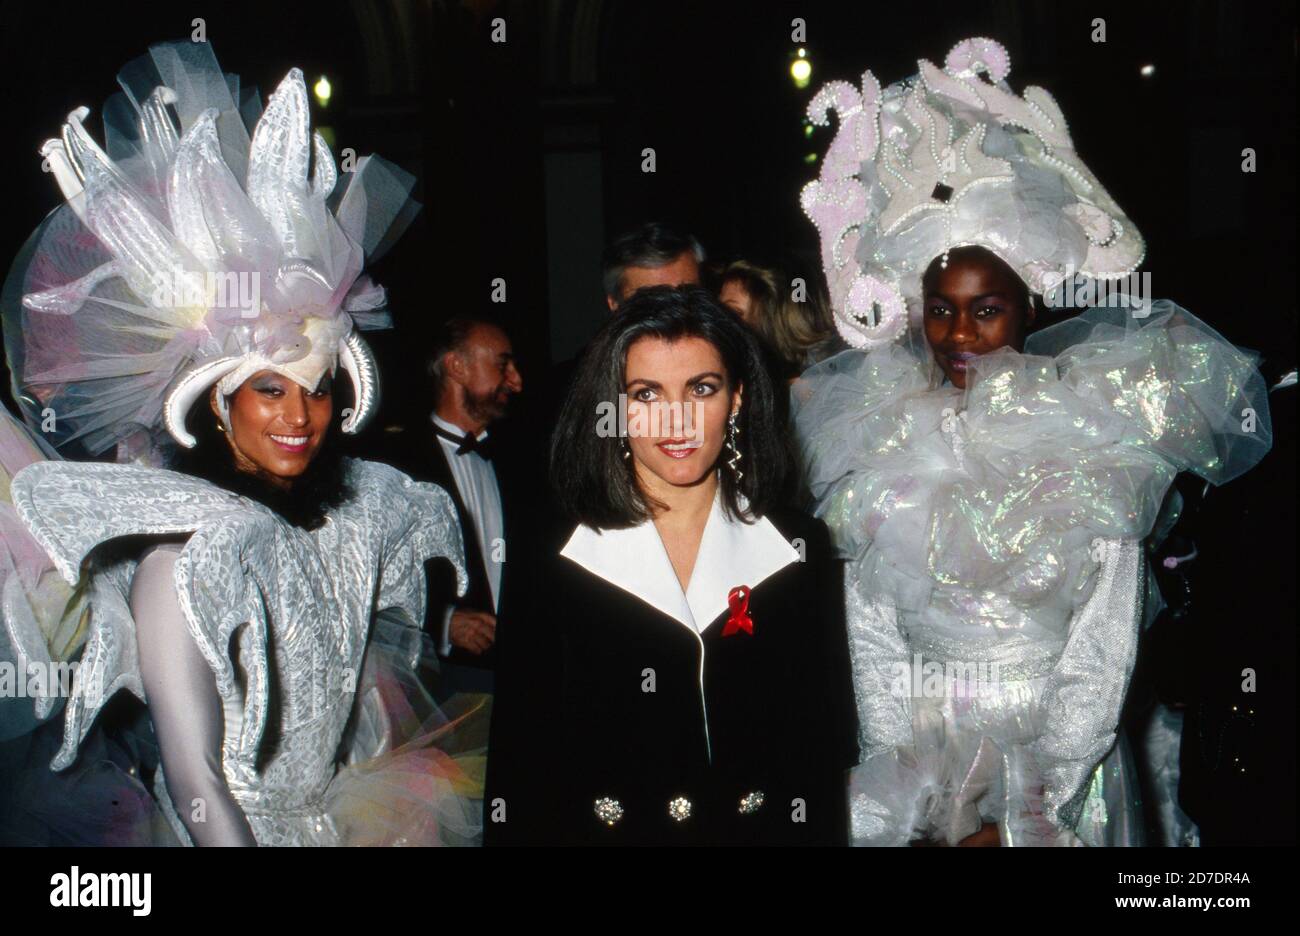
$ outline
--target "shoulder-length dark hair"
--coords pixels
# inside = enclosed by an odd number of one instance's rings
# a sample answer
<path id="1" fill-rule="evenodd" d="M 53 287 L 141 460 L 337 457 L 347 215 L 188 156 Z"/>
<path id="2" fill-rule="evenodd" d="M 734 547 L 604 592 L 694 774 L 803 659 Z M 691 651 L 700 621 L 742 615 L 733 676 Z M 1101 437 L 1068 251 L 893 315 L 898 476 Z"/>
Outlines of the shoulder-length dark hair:
<path id="1" fill-rule="evenodd" d="M 721 356 L 730 390 L 744 386 L 737 423 L 742 475 L 740 482 L 726 467 L 718 473 L 724 510 L 747 523 L 762 517 L 780 499 L 790 468 L 783 423 L 761 350 L 751 331 L 700 286 L 661 286 L 638 290 L 602 327 L 585 351 L 552 439 L 550 458 L 551 481 L 560 507 L 570 519 L 600 530 L 632 527 L 650 518 L 652 504 L 636 482 L 631 460 L 624 457 L 623 441 L 617 435 L 604 437 L 596 433 L 602 410 L 613 404 L 619 412 L 619 397 L 626 392 L 626 362 L 629 349 L 636 341 L 647 337 L 670 341 L 694 337 L 708 341 Z M 728 456 L 725 446 L 718 464 Z"/>
<path id="2" fill-rule="evenodd" d="M 197 445 L 190 450 L 176 444 L 168 461 L 168 468 L 206 480 L 233 493 L 247 497 L 269 508 L 288 522 L 306 530 L 314 530 L 323 525 L 330 510 L 339 506 L 351 497 L 352 492 L 346 481 L 346 467 L 339 435 L 340 400 L 336 392 L 330 428 L 320 449 L 304 474 L 297 478 L 289 489 L 281 489 L 260 477 L 238 469 L 231 449 L 210 406 L 208 393 L 201 395 L 187 414 L 186 427 L 196 437 Z"/>

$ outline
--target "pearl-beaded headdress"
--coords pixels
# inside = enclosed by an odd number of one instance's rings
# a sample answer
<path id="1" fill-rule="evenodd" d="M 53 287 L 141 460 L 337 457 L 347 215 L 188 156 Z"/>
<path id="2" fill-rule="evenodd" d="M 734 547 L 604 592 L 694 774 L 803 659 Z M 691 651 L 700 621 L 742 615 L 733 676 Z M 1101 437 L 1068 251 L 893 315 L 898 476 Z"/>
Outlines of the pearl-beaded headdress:
<path id="1" fill-rule="evenodd" d="M 825 126 L 831 109 L 838 113 L 838 130 L 824 157 L 819 178 L 805 186 L 800 203 L 818 228 L 837 329 L 852 346 L 868 348 L 892 341 L 907 329 L 907 303 L 920 299 L 920 279 L 930 262 L 958 246 L 977 245 L 987 248 L 1011 266 L 1034 293 L 1048 293 L 1070 274 L 1105 280 L 1127 276 L 1144 260 L 1145 245 L 1139 232 L 1076 153 L 1061 110 L 1047 90 L 1032 86 L 1017 96 L 1006 83 L 1011 61 L 1004 47 L 988 38 L 962 40 L 947 54 L 942 70 L 924 59 L 918 62 L 919 74 L 883 89 L 869 70 L 858 88 L 845 81 L 827 82 L 812 99 L 807 112 L 814 123 Z"/>

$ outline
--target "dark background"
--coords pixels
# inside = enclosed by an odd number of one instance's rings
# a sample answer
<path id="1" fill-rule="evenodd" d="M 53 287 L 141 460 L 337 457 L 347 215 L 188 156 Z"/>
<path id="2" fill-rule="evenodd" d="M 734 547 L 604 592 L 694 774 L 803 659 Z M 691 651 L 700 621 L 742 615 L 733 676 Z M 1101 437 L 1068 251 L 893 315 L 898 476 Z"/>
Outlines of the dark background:
<path id="1" fill-rule="evenodd" d="M 59 198 L 53 180 L 41 172 L 37 149 L 75 105 L 90 105 L 92 131 L 119 68 L 155 41 L 189 37 L 194 17 L 202 17 L 221 65 L 269 93 L 292 65 L 329 78 L 335 93 L 315 121 L 334 130 L 335 148 L 380 153 L 416 174 L 424 211 L 375 273 L 390 290 L 397 331 L 373 339 L 385 368 L 387 422 L 400 418 L 401 404 L 423 394 L 414 357 L 432 321 L 454 314 L 493 311 L 507 318 L 527 379 L 575 353 L 603 317 L 598 251 L 607 239 L 644 219 L 674 220 L 697 233 L 713 258 L 744 256 L 816 272 L 817 234 L 798 206 L 798 190 L 818 172 L 804 156 L 825 151 L 832 128 L 804 137 L 803 109 L 825 79 L 856 80 L 869 67 L 884 85 L 913 73 L 919 56 L 940 63 L 950 46 L 969 35 L 995 37 L 1011 51 L 1013 89 L 1040 83 L 1058 97 L 1081 155 L 1145 234 L 1155 296 L 1174 298 L 1236 341 L 1267 353 L 1269 371 L 1293 367 L 1295 343 L 1295 21 L 1292 3 L 918 2 L 878 3 L 580 0 L 409 0 L 283 2 L 58 4 L 1 1 L 6 166 L 0 257 L 10 257 Z M 805 18 L 813 81 L 801 91 L 789 77 L 792 18 Z M 506 280 L 505 306 L 491 304 L 491 281 Z M 656 149 L 657 173 L 640 171 L 644 147 Z M 1242 150 L 1257 152 L 1258 172 L 1241 172 Z M 506 43 L 491 42 L 492 20 L 506 23 Z M 1105 19 L 1106 43 L 1092 42 L 1093 19 Z"/>
<path id="2" fill-rule="evenodd" d="M 1146 237 L 1154 296 L 1175 299 L 1239 344 L 1259 350 L 1271 379 L 1295 367 L 1295 4 L 1287 2 L 1120 3 L 902 0 L 895 3 L 578 0 L 361 0 L 76 4 L 0 1 L 4 171 L 0 176 L 0 257 L 9 258 L 60 198 L 36 151 L 76 105 L 89 105 L 92 133 L 119 68 L 157 41 L 186 38 L 200 16 L 222 66 L 269 93 L 292 65 L 330 79 L 335 93 L 315 124 L 332 129 L 335 151 L 378 152 L 417 175 L 424 211 L 374 273 L 390 292 L 397 329 L 369 336 L 381 360 L 386 399 L 375 433 L 432 408 L 419 368 L 432 323 L 455 314 L 495 313 L 507 320 L 528 389 L 542 387 L 549 364 L 572 357 L 606 314 L 599 284 L 599 250 L 610 237 L 646 219 L 674 221 L 697 233 L 713 258 L 747 257 L 816 273 L 817 234 L 798 206 L 799 189 L 818 172 L 804 157 L 824 152 L 834 128 L 804 134 L 803 109 L 824 80 L 858 80 L 868 67 L 884 85 L 915 73 L 917 57 L 940 63 L 957 40 L 988 35 L 1009 48 L 1012 88 L 1043 84 L 1061 103 L 1079 152 Z M 1192 704 L 1184 750 L 1202 759 L 1191 795 L 1208 841 L 1295 841 L 1295 390 L 1275 405 L 1277 447 L 1263 468 L 1229 488 L 1195 534 L 1205 555 L 1193 624 L 1177 630 L 1170 657 L 1191 683 L 1174 692 Z M 789 75 L 792 18 L 805 18 L 813 82 L 798 90 Z M 1240 664 L 1259 666 L 1269 663 L 1249 724 L 1238 714 Z M 492 280 L 506 280 L 507 303 L 491 304 Z M 657 173 L 641 172 L 644 147 L 656 150 Z M 1241 172 L 1244 147 L 1256 150 L 1257 172 Z M 506 23 L 506 43 L 490 41 L 496 17 Z M 1106 42 L 1092 41 L 1096 18 L 1105 19 Z"/>

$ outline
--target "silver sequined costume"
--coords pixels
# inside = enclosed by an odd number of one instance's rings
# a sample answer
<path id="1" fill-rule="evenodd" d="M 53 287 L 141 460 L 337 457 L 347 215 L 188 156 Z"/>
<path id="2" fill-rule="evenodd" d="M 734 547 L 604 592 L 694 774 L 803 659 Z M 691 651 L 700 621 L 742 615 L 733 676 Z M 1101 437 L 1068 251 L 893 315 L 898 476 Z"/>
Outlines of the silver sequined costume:
<path id="1" fill-rule="evenodd" d="M 414 482 L 389 466 L 349 459 L 346 474 L 354 496 L 330 512 L 324 525 L 310 532 L 288 524 L 269 509 L 185 474 L 125 465 L 37 462 L 14 475 L 11 492 L 18 515 L 68 582 L 77 583 L 86 558 L 92 616 L 75 688 L 64 715 L 64 742 L 52 765 L 56 770 L 71 765 L 103 705 L 119 689 L 127 689 L 147 702 L 141 678 L 136 626 L 128 602 L 138 556 L 92 551 L 113 539 L 135 535 L 191 534 L 174 562 L 174 585 L 188 630 L 214 674 L 226 718 L 220 761 L 230 793 L 246 816 L 258 844 L 335 844 L 343 840 L 331 810 L 339 762 L 359 753 L 341 747 L 355 705 L 373 617 L 379 611 L 409 623 L 423 621 L 426 600 L 424 562 L 439 555 L 452 561 L 464 588 L 463 550 L 451 500 L 439 486 Z M 6 612 L 9 637 L 27 662 L 49 654 L 41 632 Z M 189 839 L 183 823 L 160 781 L 159 801 L 182 842 Z M 376 712 L 360 712 L 363 725 L 381 724 Z M 360 699 L 363 707 L 380 703 L 373 692 Z M 380 753 L 372 731 L 367 754 Z"/>

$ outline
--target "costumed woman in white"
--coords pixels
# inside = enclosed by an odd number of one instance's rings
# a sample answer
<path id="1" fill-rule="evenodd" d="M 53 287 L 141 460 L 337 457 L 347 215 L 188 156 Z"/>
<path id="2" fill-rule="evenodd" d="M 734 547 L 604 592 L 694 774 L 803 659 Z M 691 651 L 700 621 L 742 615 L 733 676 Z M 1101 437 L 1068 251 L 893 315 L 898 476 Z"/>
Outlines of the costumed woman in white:
<path id="1" fill-rule="evenodd" d="M 104 758 L 77 754 L 98 735 L 97 717 L 119 688 L 146 701 L 162 762 L 151 789 L 167 823 L 151 823 L 147 808 L 119 823 L 95 810 L 132 799 L 71 795 L 56 809 L 57 841 L 165 841 L 168 826 L 179 841 L 206 844 L 472 843 L 479 838 L 482 758 L 471 743 L 486 727 L 486 700 L 469 700 L 457 719 L 432 707 L 415 676 L 425 604 L 424 561 L 446 556 L 465 580 L 455 513 L 445 492 L 379 464 L 341 457 L 333 446 L 339 432 L 355 432 L 376 406 L 377 368 L 355 328 L 387 325 L 384 291 L 360 273 L 410 218 L 410 176 L 372 156 L 340 178 L 326 141 L 311 131 L 303 73 L 292 69 L 262 111 L 255 92 L 222 72 L 206 42 L 157 45 L 118 75 L 123 91 L 105 106 L 105 146 L 94 142 L 80 107 L 41 152 L 68 200 L 29 240 L 5 287 L 4 334 L 16 392 L 36 443 L 5 413 L 0 430 L 12 479 L 4 520 L 4 647 L 25 674 L 71 660 L 78 664 L 52 769 L 79 772 L 91 790 L 113 782 L 138 793 L 134 767 L 104 773 Z M 120 465 L 40 458 L 43 442 L 91 456 L 115 448 Z M 337 426 L 337 371 L 340 363 L 355 391 Z M 49 718 L 61 700 L 51 686 L 37 696 L 34 717 Z M 74 591 L 50 582 L 50 565 Z M 2 722 L 14 734 L 13 708 Z"/>
<path id="2" fill-rule="evenodd" d="M 1108 304 L 1029 335 L 1037 302 L 1069 277 L 1108 282 L 1132 273 L 1145 257 L 1142 237 L 1077 155 L 1057 103 L 1042 88 L 1009 89 L 1009 55 L 995 41 L 971 38 L 951 49 L 942 68 L 921 60 L 918 75 L 883 89 L 869 71 L 859 87 L 832 81 L 813 100 L 809 115 L 820 124 L 834 108 L 840 121 L 817 180 L 804 189 L 803 205 L 819 229 L 837 327 L 854 348 L 809 369 L 795 385 L 793 404 L 817 509 L 850 560 L 847 597 L 863 761 L 850 778 L 852 837 L 857 844 L 1120 844 L 1141 842 L 1141 818 L 1127 753 L 1116 727 L 1132 670 L 1145 590 L 1143 545 L 1175 473 L 1190 470 L 1217 484 L 1238 476 L 1261 458 L 1271 442 L 1265 389 L 1254 360 L 1174 303 Z"/>

